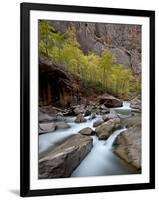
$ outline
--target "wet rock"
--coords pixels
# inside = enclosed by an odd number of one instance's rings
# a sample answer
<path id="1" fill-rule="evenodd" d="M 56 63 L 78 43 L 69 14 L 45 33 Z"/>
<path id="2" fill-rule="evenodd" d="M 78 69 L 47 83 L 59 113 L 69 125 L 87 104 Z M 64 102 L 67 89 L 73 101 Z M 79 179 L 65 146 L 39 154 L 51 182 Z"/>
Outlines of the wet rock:
<path id="1" fill-rule="evenodd" d="M 120 107 L 122 106 L 122 101 L 119 99 L 110 95 L 106 94 L 103 95 L 99 97 L 99 102 L 100 104 L 104 104 L 105 106 L 109 108 Z"/>
<path id="2" fill-rule="evenodd" d="M 104 124 L 104 120 L 100 119 L 98 120 L 93 123 L 93 127 L 96 127 L 102 124 L 103 122 Z"/>
<path id="3" fill-rule="evenodd" d="M 110 109 L 108 108 L 103 104 L 104 105 L 99 106 L 100 112 L 102 114 L 106 114 L 110 112 Z"/>
<path id="4" fill-rule="evenodd" d="M 92 113 L 90 117 L 89 116 L 89 120 L 95 119 L 96 117 L 96 113 Z"/>
<path id="5" fill-rule="evenodd" d="M 99 139 L 106 139 L 111 135 L 113 131 L 120 127 L 120 119 L 118 118 L 113 118 L 115 119 L 111 119 L 106 122 L 105 122 L 101 125 L 96 128 L 95 131 Z"/>
<path id="6" fill-rule="evenodd" d="M 55 131 L 57 127 L 56 123 L 52 122 L 50 123 L 40 123 L 39 126 L 39 134 L 41 134 Z"/>
<path id="7" fill-rule="evenodd" d="M 89 136 L 94 134 L 94 132 L 91 128 L 87 127 L 83 129 L 78 132 L 83 135 L 88 135 Z"/>
<path id="8" fill-rule="evenodd" d="M 75 169 L 85 157 L 91 150 L 93 146 L 93 141 L 91 137 L 82 135 L 81 134 L 77 134 L 68 139 L 60 145 L 54 149 L 42 158 L 39 161 L 39 178 L 58 178 L 69 177 Z"/>
<path id="9" fill-rule="evenodd" d="M 105 121 L 107 121 L 111 119 L 118 118 L 118 117 L 117 113 L 113 112 L 115 113 L 110 113 L 103 116 L 102 119 Z"/>
<path id="10" fill-rule="evenodd" d="M 118 136 L 115 143 L 114 152 L 121 158 L 128 163 L 132 165 L 139 170 L 141 170 L 141 125 L 138 125 L 134 126 L 125 131 Z"/>
<path id="11" fill-rule="evenodd" d="M 59 122 L 55 122 L 43 123 L 39 123 L 39 134 L 50 133 L 48 132 L 53 132 L 58 129 L 66 129 L 71 127 L 66 123 L 67 122 L 61 121 Z"/>
<path id="12" fill-rule="evenodd" d="M 38 116 L 39 123 L 40 122 L 50 122 L 55 120 L 56 118 L 56 116 L 52 116 L 46 113 L 39 111 Z"/>
<path id="13" fill-rule="evenodd" d="M 86 110 L 84 115 L 85 117 L 91 115 L 91 111 L 90 110 Z"/>
<path id="14" fill-rule="evenodd" d="M 75 106 L 75 108 L 73 110 L 74 114 L 77 115 L 81 113 L 84 113 L 85 111 L 84 106 L 82 105 L 77 105 L 79 106 Z"/>
<path id="15" fill-rule="evenodd" d="M 65 122 L 57 122 L 56 125 L 58 129 L 65 129 L 70 128 L 69 124 L 68 124 Z"/>
<path id="16" fill-rule="evenodd" d="M 78 114 L 75 120 L 76 123 L 86 122 L 87 121 L 84 117 L 82 113 Z"/>
<path id="17" fill-rule="evenodd" d="M 56 114 L 56 121 L 64 121 L 64 117 L 63 113 L 60 112 Z"/>

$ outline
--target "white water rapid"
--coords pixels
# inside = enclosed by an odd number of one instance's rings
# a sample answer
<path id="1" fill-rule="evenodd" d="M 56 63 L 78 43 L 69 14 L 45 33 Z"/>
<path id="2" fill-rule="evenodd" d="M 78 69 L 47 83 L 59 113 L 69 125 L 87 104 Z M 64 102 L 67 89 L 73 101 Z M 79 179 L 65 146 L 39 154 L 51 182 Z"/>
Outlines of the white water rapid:
<path id="1" fill-rule="evenodd" d="M 75 118 L 76 117 L 66 117 L 66 121 L 70 126 L 70 128 L 66 129 L 60 129 L 53 132 L 48 133 L 40 135 L 39 136 L 39 153 L 40 153 L 46 150 L 50 147 L 52 147 L 54 146 L 61 141 L 68 138 L 69 137 L 74 134 L 78 134 L 78 132 L 82 129 L 86 127 L 89 127 L 93 129 L 93 124 L 97 119 L 101 119 L 101 116 L 96 115 L 98 116 L 94 119 L 90 120 L 89 119 L 90 116 L 86 117 L 87 121 L 83 123 L 78 123 L 78 124 L 74 122 Z"/>
<path id="2" fill-rule="evenodd" d="M 112 150 L 113 148 L 113 144 L 117 136 L 126 129 L 124 127 L 123 129 L 117 130 L 106 140 L 98 140 L 97 136 L 91 136 L 93 139 L 93 147 L 91 151 L 84 159 L 71 175 L 71 177 L 93 176 L 115 175 L 124 174 L 133 174 L 134 170 L 128 166 L 115 155 Z M 101 116 L 97 116 L 95 119 L 89 120 L 89 115 L 86 122 L 78 124 L 74 122 L 75 117 L 66 117 L 66 121 L 70 126 L 71 127 L 65 130 L 61 129 L 55 131 L 55 132 L 39 135 L 39 153 L 45 152 L 47 149 L 56 145 L 60 142 L 68 138 L 72 135 L 75 134 L 80 134 L 77 132 L 86 127 L 90 127 L 94 130 L 93 124 L 96 120 L 101 119 Z M 129 103 L 127 102 L 123 102 L 123 107 L 119 108 L 122 109 L 131 109 Z"/>
<path id="3" fill-rule="evenodd" d="M 113 144 L 116 138 L 119 134 L 125 130 L 126 129 L 122 129 L 115 131 L 106 141 L 98 140 L 96 136 L 93 136 L 94 145 L 91 151 L 85 158 L 72 174 L 72 177 L 79 177 L 96 176 L 113 175 L 126 174 L 130 174 L 134 173 L 130 167 L 130 166 L 125 165 L 112 151 Z"/>

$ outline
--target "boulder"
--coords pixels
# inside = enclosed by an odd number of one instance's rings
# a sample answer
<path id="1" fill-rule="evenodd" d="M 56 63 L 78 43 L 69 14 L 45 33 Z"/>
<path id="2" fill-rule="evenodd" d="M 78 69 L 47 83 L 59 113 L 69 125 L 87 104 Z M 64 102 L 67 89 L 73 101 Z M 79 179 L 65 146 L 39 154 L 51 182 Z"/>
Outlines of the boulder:
<path id="1" fill-rule="evenodd" d="M 85 157 L 91 150 L 93 146 L 93 141 L 91 137 L 82 135 L 81 134 L 78 134 L 74 135 L 70 138 L 57 147 L 56 147 L 51 151 L 47 153 L 44 157 L 39 160 L 39 177 L 40 179 L 47 178 L 60 178 L 69 177 L 75 169 Z"/>
<path id="2" fill-rule="evenodd" d="M 50 122 L 55 120 L 57 118 L 54 116 L 52 116 L 46 113 L 39 111 L 38 116 L 39 123 L 40 122 Z"/>
<path id="3" fill-rule="evenodd" d="M 39 134 L 41 134 L 55 131 L 57 127 L 56 123 L 52 122 L 50 123 L 39 123 Z"/>
<path id="4" fill-rule="evenodd" d="M 136 112 L 141 112 L 141 99 L 137 97 L 133 99 L 132 99 L 130 103 L 130 107 L 133 108 L 134 113 L 136 109 Z"/>
<path id="5" fill-rule="evenodd" d="M 106 94 L 103 95 L 99 97 L 99 102 L 100 104 L 104 104 L 105 106 L 109 108 L 120 107 L 122 106 L 122 101 L 119 99 L 110 95 Z"/>
<path id="6" fill-rule="evenodd" d="M 100 105 L 100 109 L 104 110 L 107 109 L 108 109 L 104 104 L 102 105 Z"/>
<path id="7" fill-rule="evenodd" d="M 89 136 L 94 134 L 94 132 L 91 128 L 87 127 L 83 129 L 78 132 L 83 135 L 88 135 Z"/>
<path id="8" fill-rule="evenodd" d="M 91 115 L 91 111 L 90 110 L 86 110 L 84 115 L 85 117 Z"/>
<path id="9" fill-rule="evenodd" d="M 102 119 L 105 121 L 107 121 L 111 119 L 118 118 L 118 115 L 114 112 L 115 113 L 110 113 L 103 116 Z"/>
<path id="10" fill-rule="evenodd" d="M 92 113 L 90 117 L 89 116 L 89 120 L 95 119 L 96 117 L 96 113 Z"/>
<path id="11" fill-rule="evenodd" d="M 116 140 L 114 148 L 114 152 L 122 159 L 136 168 L 137 168 L 137 170 L 141 171 L 141 125 L 137 125 L 130 128 L 119 135 Z"/>
<path id="12" fill-rule="evenodd" d="M 62 112 L 58 112 L 56 115 L 56 121 L 64 121 L 64 116 Z"/>
<path id="13" fill-rule="evenodd" d="M 86 120 L 81 112 L 80 114 L 78 114 L 75 120 L 76 123 L 86 122 Z"/>
<path id="14" fill-rule="evenodd" d="M 84 106 L 80 105 L 82 106 L 79 105 L 77 107 L 76 105 L 74 109 L 73 110 L 74 114 L 77 115 L 81 113 L 84 113 L 85 111 Z"/>
<path id="15" fill-rule="evenodd" d="M 65 122 L 61 122 L 63 121 L 59 122 L 51 122 L 47 123 L 49 122 L 45 123 L 39 123 L 39 134 L 42 134 L 52 132 L 56 130 L 57 129 L 63 129 L 70 128 L 70 126 Z"/>
<path id="16" fill-rule="evenodd" d="M 95 131 L 99 139 L 106 139 L 111 135 L 113 131 L 120 127 L 120 119 L 118 118 L 113 118 L 115 119 L 111 119 L 106 122 L 105 122 L 96 128 Z"/>
<path id="17" fill-rule="evenodd" d="M 103 122 L 104 124 L 104 120 L 100 119 L 98 120 L 93 123 L 93 127 L 96 127 L 102 124 Z"/>
<path id="18" fill-rule="evenodd" d="M 65 122 L 57 122 L 56 125 L 58 129 L 63 129 L 70 128 L 70 126 Z"/>
<path id="19" fill-rule="evenodd" d="M 107 108 L 104 104 L 99 107 L 100 109 L 100 113 L 102 114 L 106 114 L 110 112 L 110 110 L 111 109 Z"/>

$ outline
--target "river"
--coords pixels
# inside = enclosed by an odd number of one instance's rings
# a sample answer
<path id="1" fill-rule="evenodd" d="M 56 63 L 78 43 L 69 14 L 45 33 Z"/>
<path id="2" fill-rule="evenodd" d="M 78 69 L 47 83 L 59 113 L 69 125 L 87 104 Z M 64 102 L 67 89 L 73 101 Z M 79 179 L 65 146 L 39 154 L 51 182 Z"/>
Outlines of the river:
<path id="1" fill-rule="evenodd" d="M 117 136 L 126 129 L 122 127 L 122 129 L 117 130 L 106 140 L 98 140 L 97 136 L 91 136 L 93 139 L 93 147 L 91 151 L 83 160 L 80 164 L 71 175 L 72 177 L 93 176 L 115 175 L 124 174 L 131 174 L 135 173 L 134 169 L 125 163 L 113 153 L 113 144 Z M 66 121 L 70 126 L 70 128 L 65 130 L 56 130 L 55 132 L 51 133 L 43 134 L 39 136 L 39 155 L 44 153 L 47 149 L 52 148 L 62 141 L 74 134 L 78 134 L 79 133 L 77 132 L 86 127 L 90 127 L 94 130 L 93 124 L 97 119 L 101 119 L 101 115 L 97 115 L 96 119 L 89 120 L 89 116 L 87 117 L 87 121 L 83 123 L 78 124 L 74 122 L 75 117 L 66 117 Z M 130 104 L 127 102 L 123 102 L 123 107 L 120 107 L 119 110 L 130 110 Z"/>

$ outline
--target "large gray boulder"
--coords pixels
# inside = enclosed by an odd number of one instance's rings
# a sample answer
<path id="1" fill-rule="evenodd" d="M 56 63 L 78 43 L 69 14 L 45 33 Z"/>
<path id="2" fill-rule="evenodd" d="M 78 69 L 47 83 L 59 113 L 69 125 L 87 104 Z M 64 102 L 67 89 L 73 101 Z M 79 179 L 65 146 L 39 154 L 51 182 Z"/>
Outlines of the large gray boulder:
<path id="1" fill-rule="evenodd" d="M 116 144 L 114 148 L 114 152 L 121 158 L 125 161 L 130 164 L 136 168 L 140 171 L 141 169 L 141 125 L 138 125 L 134 126 L 125 131 L 118 136 L 115 143 L 117 143 Z"/>
<path id="2" fill-rule="evenodd" d="M 61 122 L 63 121 L 59 122 L 51 122 L 39 123 L 39 134 L 50 133 L 48 132 L 53 132 L 58 129 L 65 129 L 70 128 L 69 124 L 68 124 L 65 122 Z"/>
<path id="3" fill-rule="evenodd" d="M 105 122 L 101 125 L 96 128 L 95 131 L 99 139 L 106 139 L 111 135 L 114 130 L 120 127 L 120 119 L 118 118 L 113 118 L 115 119 L 111 119 L 106 122 Z"/>
<path id="4" fill-rule="evenodd" d="M 93 142 L 92 138 L 88 136 L 84 136 L 80 134 L 77 134 L 68 139 L 60 145 L 47 154 L 47 155 L 39 160 L 39 178 L 56 178 L 69 177 L 75 169 L 85 157 L 91 150 L 93 146 Z"/>
<path id="5" fill-rule="evenodd" d="M 39 123 L 39 134 L 42 134 L 55 131 L 57 127 L 56 123 L 52 122 L 48 123 Z"/>
<path id="6" fill-rule="evenodd" d="M 94 134 L 94 132 L 91 128 L 87 127 L 83 129 L 78 132 L 83 135 L 88 135 L 89 136 Z"/>
<path id="7" fill-rule="evenodd" d="M 107 94 L 103 94 L 105 95 L 99 96 L 99 102 L 100 104 L 104 104 L 105 106 L 109 108 L 120 107 L 122 106 L 122 101 L 119 99 L 113 96 Z"/>
<path id="8" fill-rule="evenodd" d="M 63 121 L 59 122 L 56 122 L 56 125 L 58 129 L 65 129 L 70 128 L 70 125 L 65 122 L 61 122 Z"/>

